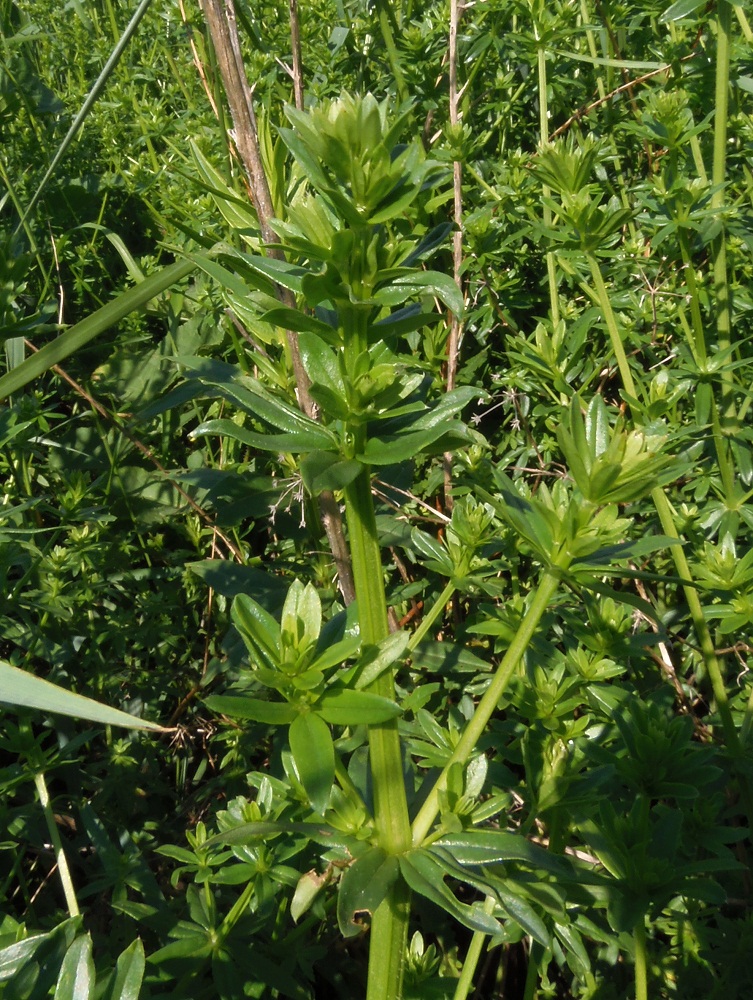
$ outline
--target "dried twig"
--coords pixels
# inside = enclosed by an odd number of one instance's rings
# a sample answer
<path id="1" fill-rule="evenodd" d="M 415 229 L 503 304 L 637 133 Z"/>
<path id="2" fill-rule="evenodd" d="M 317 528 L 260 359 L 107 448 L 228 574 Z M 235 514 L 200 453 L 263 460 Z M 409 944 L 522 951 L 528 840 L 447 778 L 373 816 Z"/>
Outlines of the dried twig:
<path id="1" fill-rule="evenodd" d="M 233 0 L 202 0 L 202 5 L 209 28 L 234 125 L 234 140 L 246 172 L 263 239 L 267 245 L 267 256 L 280 260 L 285 257 L 277 245 L 280 241 L 269 223 L 276 216 L 259 146 L 257 125 L 252 100 L 252 92 L 247 79 L 241 53 Z M 349 554 L 343 532 L 339 506 L 331 493 L 325 492 L 319 498 L 322 521 L 337 568 L 339 586 L 345 602 L 350 604 L 355 597 Z M 310 383 L 302 363 L 296 333 L 288 330 L 285 335 L 293 367 L 300 408 L 312 419 L 316 419 L 316 408 L 309 390 Z M 288 289 L 278 288 L 279 300 L 289 308 L 296 308 L 295 298 Z"/>
<path id="2" fill-rule="evenodd" d="M 458 91 L 457 80 L 457 39 L 459 23 L 463 8 L 459 0 L 451 0 L 450 8 L 449 57 L 449 113 L 455 141 L 457 142 L 460 119 L 459 107 L 462 93 Z M 453 237 L 453 271 L 454 279 L 462 293 L 461 271 L 463 256 L 463 238 L 462 165 L 459 160 L 455 160 L 453 166 L 454 208 L 454 220 L 456 228 Z M 453 314 L 447 348 L 446 391 L 450 392 L 455 388 L 461 332 L 461 320 Z M 451 513 L 453 504 L 452 487 L 452 453 L 448 452 L 444 456 L 444 493 L 445 509 Z"/>

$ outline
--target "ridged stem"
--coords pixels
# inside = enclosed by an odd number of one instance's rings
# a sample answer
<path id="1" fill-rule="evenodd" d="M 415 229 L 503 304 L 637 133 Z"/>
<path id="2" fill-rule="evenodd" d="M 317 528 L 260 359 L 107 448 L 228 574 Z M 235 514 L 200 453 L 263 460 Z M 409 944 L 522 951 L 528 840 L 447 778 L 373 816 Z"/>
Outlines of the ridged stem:
<path id="1" fill-rule="evenodd" d="M 358 605 L 361 640 L 364 645 L 375 645 L 388 636 L 389 632 L 382 563 L 372 494 L 370 469 L 364 466 L 359 474 L 344 490 L 344 495 L 356 597 Z M 376 830 L 379 846 L 389 854 L 401 854 L 411 847 L 411 834 L 397 721 L 368 726 L 370 765 Z M 367 1000 L 396 1000 L 401 997 L 409 918 L 409 889 L 399 879 L 373 914 L 370 936 Z M 345 349 L 347 369 L 367 346 L 367 312 L 356 307 L 345 316 Z M 394 700 L 395 692 L 393 672 L 387 669 L 368 688 L 373 693 Z M 354 454 L 360 454 L 366 442 L 366 428 L 355 424 L 351 429 Z"/>
<path id="2" fill-rule="evenodd" d="M 456 763 L 465 764 L 482 736 L 529 644 L 560 583 L 561 572 L 569 566 L 570 558 L 561 556 L 559 564 L 545 570 L 527 611 L 502 661 L 467 725 L 451 757 L 435 783 L 413 822 L 413 846 L 420 846 L 428 835 L 439 811 L 440 794 L 446 789 L 449 771 Z"/>

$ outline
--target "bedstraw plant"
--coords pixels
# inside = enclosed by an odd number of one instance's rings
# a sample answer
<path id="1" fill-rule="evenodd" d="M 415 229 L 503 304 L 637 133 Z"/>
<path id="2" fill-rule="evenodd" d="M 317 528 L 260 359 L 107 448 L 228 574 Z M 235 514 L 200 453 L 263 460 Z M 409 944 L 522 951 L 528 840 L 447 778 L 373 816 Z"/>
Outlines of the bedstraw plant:
<path id="1" fill-rule="evenodd" d="M 361 996 L 381 1000 L 492 996 L 615 998 L 748 996 L 750 923 L 746 846 L 752 809 L 749 765 L 753 704 L 747 673 L 751 626 L 750 261 L 746 5 L 540 3 L 426 4 L 205 5 L 205 14 L 170 0 L 152 37 L 141 29 L 159 14 L 144 0 L 121 33 L 113 3 L 74 10 L 72 34 L 104 56 L 89 80 L 74 60 L 66 86 L 78 104 L 58 137 L 65 74 L 33 53 L 28 4 L 1 3 L 0 121 L 10 137 L 3 152 L 1 321 L 9 369 L 1 376 L 0 463 L 4 485 L 0 570 L 9 597 L 1 616 L 0 700 L 21 715 L 2 722 L 3 849 L 0 996 L 27 1000 Z M 105 176 L 96 210 L 58 234 L 59 213 L 78 204 L 58 169 L 93 150 Z M 119 234 L 133 203 L 162 235 L 163 271 L 135 258 Z M 134 111 L 129 157 L 112 156 L 115 124 L 100 95 Z M 105 259 L 90 253 L 102 238 L 126 266 L 135 287 L 113 295 Z M 50 211 L 57 257 L 43 259 L 40 212 Z M 52 289 L 72 275 L 73 310 L 56 309 Z M 153 744 L 112 734 L 120 725 L 151 729 Z M 38 141 L 46 163 L 27 178 L 24 159 Z M 324 551 L 342 514 L 347 551 Z M 70 715 L 106 726 L 105 740 L 74 727 Z M 85 691 L 129 711 L 108 708 L 64 689 Z M 51 371 L 73 391 L 59 403 Z M 225 127 L 224 85 L 235 129 Z"/>

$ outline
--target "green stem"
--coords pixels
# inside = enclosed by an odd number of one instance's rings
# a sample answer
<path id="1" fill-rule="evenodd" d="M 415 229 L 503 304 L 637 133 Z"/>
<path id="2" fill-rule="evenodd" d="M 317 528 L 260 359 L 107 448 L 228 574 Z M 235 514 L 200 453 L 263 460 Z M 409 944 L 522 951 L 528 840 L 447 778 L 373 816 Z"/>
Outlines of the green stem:
<path id="1" fill-rule="evenodd" d="M 345 490 L 346 515 L 350 539 L 355 588 L 358 605 L 361 638 L 364 645 L 377 644 L 389 634 L 381 557 L 371 491 L 370 469 L 365 468 Z M 370 763 L 373 786 L 375 820 L 380 846 L 389 853 L 400 853 L 410 847 L 410 830 L 402 764 L 402 756 L 396 720 L 369 727 Z M 394 679 L 391 671 L 385 671 L 374 681 L 369 690 L 384 697 L 395 699 Z"/>
<path id="2" fill-rule="evenodd" d="M 715 97 L 714 150 L 712 172 L 712 184 L 714 188 L 711 199 L 711 209 L 721 213 L 725 202 L 726 156 L 730 74 L 730 42 L 732 5 L 726 0 L 719 0 L 717 7 L 717 39 Z M 731 325 L 730 292 L 727 269 L 726 248 L 726 233 L 723 227 L 714 243 L 713 269 L 718 347 L 721 352 L 728 349 L 731 342 Z M 733 373 L 728 365 L 722 371 L 722 409 L 723 425 L 726 431 L 732 430 L 736 422 Z"/>
<path id="3" fill-rule="evenodd" d="M 487 935 L 479 931 L 475 931 L 466 954 L 461 973 L 454 995 L 453 1000 L 466 1000 L 471 990 L 475 973 L 485 940 Z M 494 897 L 486 896 L 483 906 L 484 912 L 490 915 L 494 912 L 496 903 Z"/>
<path id="4" fill-rule="evenodd" d="M 390 0 L 376 0 L 375 6 L 377 12 L 380 29 L 395 83 L 398 101 L 402 104 L 408 99 L 408 94 L 403 73 L 400 64 L 399 55 L 392 30 L 397 31 L 397 23 L 394 17 Z"/>
<path id="5" fill-rule="evenodd" d="M 409 641 L 408 649 L 411 651 L 415 649 L 425 637 L 427 633 L 453 596 L 456 590 L 454 583 L 449 581 L 438 598 L 429 611 L 424 617 L 421 623 Z"/>
<path id="6" fill-rule="evenodd" d="M 367 1000 L 401 1000 L 402 988 L 410 911 L 410 890 L 403 880 L 399 879 L 390 892 L 373 914 L 370 933 L 367 991 Z"/>
<path id="7" fill-rule="evenodd" d="M 524 988 L 524 1000 L 534 1000 L 539 977 L 538 972 L 538 968 L 539 964 L 536 953 L 540 947 L 533 941 L 531 941 L 528 959 L 528 963 L 525 983 Z"/>
<path id="8" fill-rule="evenodd" d="M 643 915 L 636 925 L 633 935 L 635 955 L 634 967 L 635 979 L 635 1000 L 648 1000 L 648 987 L 646 937 L 645 925 Z"/>
<path id="9" fill-rule="evenodd" d="M 222 922 L 217 932 L 216 945 L 218 949 L 224 942 L 238 921 L 248 908 L 256 890 L 256 883 L 252 880 L 246 886 Z"/>
<path id="10" fill-rule="evenodd" d="M 538 25 L 534 25 L 534 32 L 538 44 L 537 57 L 540 127 L 540 141 L 543 147 L 548 141 L 548 109 L 546 63 L 546 51 L 544 45 L 540 43 Z M 546 262 L 552 320 L 554 326 L 558 325 L 560 317 L 555 257 L 553 252 L 549 251 L 546 255 Z M 546 228 L 551 228 L 552 222 L 552 213 L 547 200 L 550 196 L 550 188 L 546 185 L 542 185 L 543 209 L 543 223 Z"/>
<path id="11" fill-rule="evenodd" d="M 71 917 L 77 917 L 80 913 L 70 872 L 57 825 L 52 811 L 49 794 L 43 772 L 39 771 L 34 774 L 34 781 L 53 847 L 68 911 Z"/>
<path id="12" fill-rule="evenodd" d="M 389 634 L 382 566 L 371 488 L 370 470 L 366 466 L 345 490 L 346 515 L 350 539 L 355 591 L 358 604 L 361 637 L 364 644 L 376 644 Z M 379 845 L 388 853 L 399 854 L 410 848 L 411 836 L 397 720 L 369 727 L 369 754 L 373 793 L 375 822 Z M 409 890 L 400 879 L 373 914 L 370 938 L 367 1000 L 394 1000 L 401 996 L 409 918 Z M 395 700 L 394 678 L 391 671 L 384 671 L 369 689 L 374 693 Z"/>
<path id="13" fill-rule="evenodd" d="M 683 580 L 683 590 L 701 649 L 703 660 L 711 682 L 717 709 L 728 746 L 731 754 L 739 757 L 740 751 L 739 739 L 730 708 L 720 664 L 718 660 L 696 588 L 692 583 L 692 574 L 681 543 L 670 546 L 670 550 L 678 576 Z M 651 493 L 664 533 L 668 536 L 679 541 L 680 537 L 675 525 L 670 504 L 662 488 L 657 486 Z"/>
<path id="14" fill-rule="evenodd" d="M 693 266 L 687 232 L 681 228 L 678 232 L 679 242 L 689 296 L 689 300 L 693 331 L 693 338 L 690 346 L 696 362 L 699 367 L 705 367 L 707 360 L 707 356 L 704 331 L 704 326 L 700 308 L 700 300 L 695 271 Z"/>
<path id="15" fill-rule="evenodd" d="M 513 674 L 521 660 L 542 618 L 559 586 L 562 571 L 569 565 L 570 558 L 561 556 L 559 563 L 545 570 L 528 609 L 502 661 L 467 725 L 451 757 L 435 783 L 413 822 L 413 846 L 420 846 L 426 838 L 439 811 L 439 794 L 446 789 L 448 774 L 453 765 L 466 762 L 485 730 Z"/>
<path id="16" fill-rule="evenodd" d="M 692 335 L 689 339 L 689 345 L 697 366 L 703 370 L 707 368 L 707 355 L 704 328 L 700 305 L 700 298 L 695 271 L 692 262 L 687 232 L 680 228 L 679 241 L 689 296 L 692 324 Z M 716 399 L 714 398 L 711 405 L 712 413 L 712 431 L 718 464 L 726 497 L 731 501 L 735 492 L 735 482 L 734 471 L 725 440 Z"/>
<path id="17" fill-rule="evenodd" d="M 618 367 L 624 388 L 631 398 L 637 399 L 637 394 L 616 320 L 598 262 L 591 254 L 587 255 L 590 266 L 594 285 L 603 317 L 609 334 L 613 352 L 617 361 Z"/>

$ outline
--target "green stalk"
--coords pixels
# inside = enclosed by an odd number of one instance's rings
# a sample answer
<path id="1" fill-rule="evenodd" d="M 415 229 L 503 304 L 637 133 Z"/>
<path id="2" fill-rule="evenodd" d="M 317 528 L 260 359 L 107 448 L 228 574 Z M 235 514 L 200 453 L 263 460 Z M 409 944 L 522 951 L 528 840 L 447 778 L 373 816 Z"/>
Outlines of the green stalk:
<path id="1" fill-rule="evenodd" d="M 344 495 L 356 597 L 358 605 L 361 638 L 364 645 L 376 644 L 388 636 L 389 631 L 382 565 L 371 486 L 371 470 L 364 466 L 358 476 L 344 489 Z M 379 846 L 389 854 L 401 854 L 411 847 L 411 833 L 397 720 L 369 726 L 369 755 L 374 805 L 374 816 Z M 401 997 L 409 918 L 409 891 L 406 884 L 399 880 L 373 914 L 370 937 L 367 1000 L 396 1000 Z M 351 371 L 351 362 L 366 348 L 368 312 L 357 307 L 343 310 L 346 367 Z M 385 671 L 369 687 L 370 692 L 395 700 L 393 671 Z M 365 426 L 356 424 L 351 429 L 355 454 L 361 453 L 365 442 Z"/>
<path id="2" fill-rule="evenodd" d="M 681 544 L 670 545 L 670 552 L 678 575 L 683 581 L 683 589 L 702 655 L 711 683 L 723 731 L 731 754 L 739 761 L 741 752 L 740 742 L 731 711 L 722 672 L 700 601 L 684 551 Z M 629 367 L 620 334 L 598 263 L 594 257 L 588 255 L 597 296 L 609 333 L 624 386 L 627 392 L 633 399 L 637 398 L 635 387 Z M 681 541 L 675 525 L 670 504 L 662 487 L 652 489 L 652 498 L 664 532 L 668 537 Z M 753 800 L 747 778 L 740 773 L 741 791 L 746 812 L 753 820 Z"/>
<path id="3" fill-rule="evenodd" d="M 695 272 L 692 262 L 690 248 L 686 231 L 679 229 L 679 241 L 689 295 L 692 324 L 692 336 L 688 340 L 698 368 L 705 369 L 707 364 L 707 354 L 703 321 L 700 306 L 700 299 Z M 712 398 L 711 406 L 712 412 L 712 429 L 718 465 L 726 498 L 731 500 L 735 492 L 735 477 L 728 450 L 725 441 L 716 400 Z"/>
<path id="4" fill-rule="evenodd" d="M 57 825 L 52 812 L 49 794 L 43 772 L 39 771 L 34 774 L 34 781 L 54 851 L 59 874 L 68 911 L 71 917 L 79 916 L 80 912 L 70 872 Z"/>
<path id="5" fill-rule="evenodd" d="M 539 967 L 539 957 L 541 949 L 535 941 L 531 940 L 530 943 L 523 1000 L 534 1000 L 539 979 L 538 969 Z"/>
<path id="6" fill-rule="evenodd" d="M 720 212 L 724 209 L 725 196 L 727 129 L 730 76 L 730 42 L 732 5 L 726 0 L 719 0 L 717 7 L 717 45 L 715 97 L 714 144 L 712 175 L 713 190 L 711 201 L 711 209 Z M 718 346 L 720 351 L 728 349 L 731 343 L 731 324 L 730 293 L 727 269 L 726 248 L 726 235 L 724 226 L 714 243 L 713 258 L 714 292 Z M 733 374 L 728 365 L 722 372 L 722 415 L 724 429 L 729 432 L 736 423 Z"/>
<path id="7" fill-rule="evenodd" d="M 683 590 L 689 609 L 701 650 L 704 663 L 710 679 L 725 738 L 732 756 L 739 757 L 740 751 L 739 737 L 732 715 L 719 661 L 716 654 L 697 590 L 692 583 L 692 575 L 682 545 L 674 544 L 670 549 L 678 576 L 684 581 Z M 668 536 L 679 541 L 680 537 L 675 525 L 670 504 L 662 488 L 657 486 L 651 493 L 664 533 Z"/>
<path id="8" fill-rule="evenodd" d="M 410 651 L 414 650 L 424 638 L 429 630 L 453 596 L 456 590 L 455 584 L 451 580 L 445 587 L 440 595 L 428 613 L 424 617 L 421 624 L 410 639 L 408 647 Z"/>
<path id="9" fill-rule="evenodd" d="M 544 46 L 540 43 L 538 25 L 534 24 L 534 33 L 538 43 L 537 56 L 540 123 L 540 141 L 542 146 L 548 142 L 548 110 L 546 64 L 546 51 Z M 546 260 L 552 322 L 554 326 L 558 325 L 560 316 L 554 252 L 550 251 L 546 255 Z M 551 228 L 552 222 L 552 213 L 547 201 L 550 196 L 550 188 L 546 185 L 542 185 L 543 209 L 543 223 L 546 228 Z"/>
<path id="10" fill-rule="evenodd" d="M 473 979 L 487 934 L 479 931 L 475 931 L 464 960 L 462 971 L 452 1000 L 466 1000 L 473 986 Z M 483 906 L 484 912 L 490 915 L 494 912 L 495 900 L 493 896 L 486 896 Z"/>
<path id="11" fill-rule="evenodd" d="M 400 64 L 399 55 L 392 30 L 397 31 L 397 23 L 395 19 L 390 0 L 376 0 L 375 6 L 377 12 L 380 29 L 395 82 L 398 101 L 402 105 L 408 98 L 408 94 L 403 73 Z"/>
<path id="12" fill-rule="evenodd" d="M 625 390 L 633 399 L 637 399 L 636 389 L 629 366 L 617 323 L 603 279 L 598 261 L 591 254 L 587 254 L 593 280 L 603 318 L 607 326 L 613 352 L 617 361 L 619 371 Z"/>
<path id="13" fill-rule="evenodd" d="M 545 570 L 529 607 L 502 661 L 467 725 L 450 759 L 435 783 L 413 822 L 413 846 L 417 847 L 421 845 L 429 833 L 439 810 L 439 796 L 446 789 L 449 770 L 457 763 L 465 764 L 477 743 L 483 734 L 530 642 L 559 585 L 562 571 L 568 568 L 571 560 L 569 556 L 561 555 L 553 566 Z"/>
<path id="14" fill-rule="evenodd" d="M 361 638 L 364 645 L 377 644 L 389 634 L 381 558 L 371 492 L 370 470 L 364 469 L 345 491 L 346 514 L 351 546 L 355 588 L 358 604 Z M 410 831 L 403 775 L 402 756 L 396 720 L 369 727 L 370 763 L 373 785 L 375 819 L 380 846 L 389 853 L 400 853 L 410 847 Z M 394 679 L 390 671 L 384 671 L 370 687 L 371 692 L 391 699 L 395 698 Z"/>
<path id="15" fill-rule="evenodd" d="M 635 979 L 635 1000 L 648 1000 L 648 988 L 646 938 L 645 924 L 642 916 L 634 930 L 633 937 L 635 953 L 634 967 Z"/>
<path id="16" fill-rule="evenodd" d="M 700 302 L 695 271 L 693 266 L 687 232 L 681 228 L 677 231 L 684 268 L 686 281 L 689 294 L 693 336 L 693 340 L 690 346 L 695 357 L 696 362 L 700 367 L 705 366 L 707 359 L 703 320 L 701 315 Z"/>

